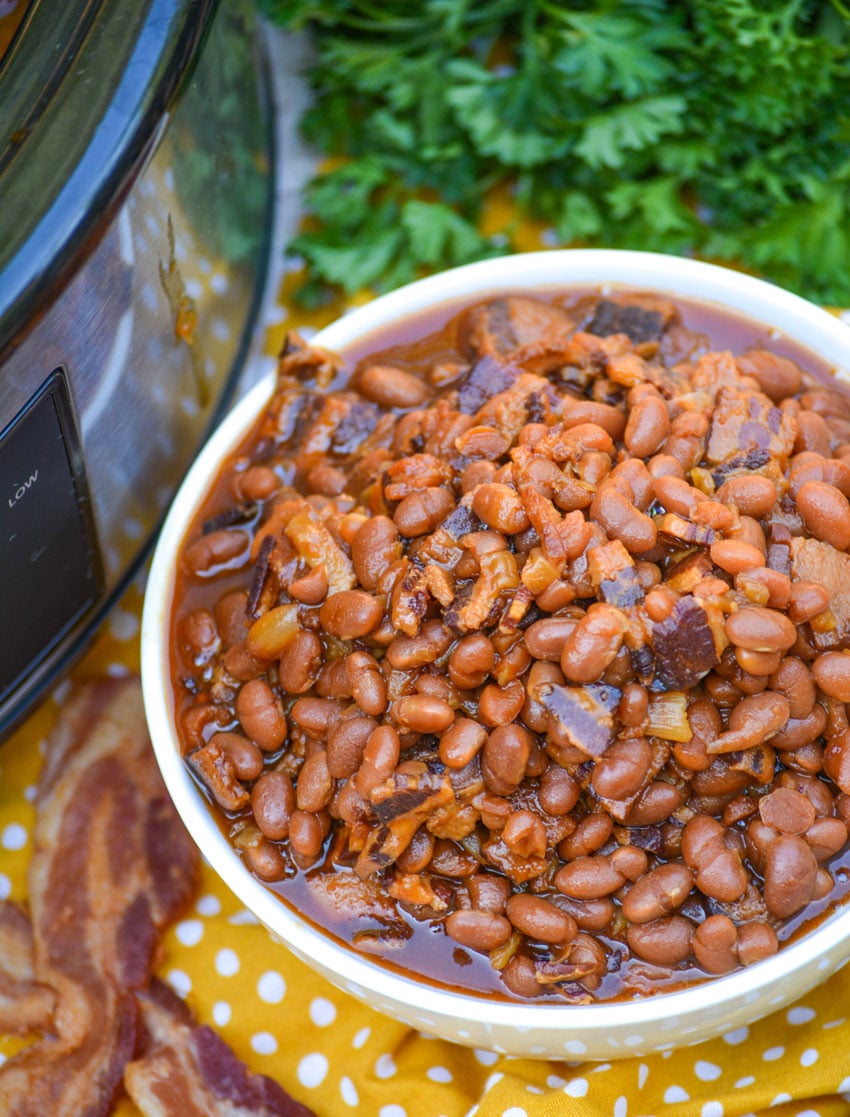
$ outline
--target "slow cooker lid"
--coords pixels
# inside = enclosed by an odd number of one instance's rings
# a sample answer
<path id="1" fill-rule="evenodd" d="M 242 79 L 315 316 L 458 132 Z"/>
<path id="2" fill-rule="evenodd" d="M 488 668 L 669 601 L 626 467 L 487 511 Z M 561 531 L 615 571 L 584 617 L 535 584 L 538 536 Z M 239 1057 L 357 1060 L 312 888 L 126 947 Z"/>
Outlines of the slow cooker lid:
<path id="1" fill-rule="evenodd" d="M 196 55 L 217 0 L 63 0 L 32 0 L 13 42 L 0 64 L 0 293 L 0 357 L 55 294 L 122 199 L 166 123 L 168 110 Z"/>

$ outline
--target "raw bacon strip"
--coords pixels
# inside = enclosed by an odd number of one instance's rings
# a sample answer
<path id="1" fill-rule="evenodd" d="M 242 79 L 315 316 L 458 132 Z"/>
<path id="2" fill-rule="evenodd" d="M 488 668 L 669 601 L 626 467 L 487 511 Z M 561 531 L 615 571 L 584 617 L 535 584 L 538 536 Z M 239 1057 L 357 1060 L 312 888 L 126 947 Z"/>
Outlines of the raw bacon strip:
<path id="1" fill-rule="evenodd" d="M 66 705 L 48 748 L 36 801 L 38 806 L 29 884 L 34 945 L 34 978 L 55 990 L 57 999 L 52 1036 L 35 1044 L 0 1068 L 0 1112 L 9 1117 L 98 1117 L 109 1113 L 135 1046 L 137 1023 L 136 992 L 148 984 L 157 935 L 187 902 L 195 886 L 198 857 L 167 796 L 152 756 L 137 679 L 107 679 L 81 687 Z"/>
<path id="2" fill-rule="evenodd" d="M 0 904 L 0 1032 L 24 1035 L 31 1031 L 45 1031 L 50 1024 L 55 1002 L 55 995 L 51 989 L 35 981 L 33 971 L 33 938 L 29 918 L 21 908 L 9 901 Z"/>
<path id="3" fill-rule="evenodd" d="M 207 1027 L 197 1025 L 183 1002 L 163 983 L 154 981 L 149 992 L 140 994 L 138 1000 L 145 1033 L 145 1050 L 141 1057 L 128 1064 L 125 1071 L 125 1083 L 128 1094 L 146 1117 L 313 1117 L 312 1111 L 292 1098 L 273 1079 L 251 1073 L 217 1034 Z"/>

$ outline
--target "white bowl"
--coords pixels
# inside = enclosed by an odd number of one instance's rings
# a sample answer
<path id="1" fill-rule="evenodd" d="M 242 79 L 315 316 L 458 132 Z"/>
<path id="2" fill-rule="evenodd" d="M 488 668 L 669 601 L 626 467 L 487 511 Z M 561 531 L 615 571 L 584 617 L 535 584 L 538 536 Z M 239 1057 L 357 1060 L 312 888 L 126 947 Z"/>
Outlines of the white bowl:
<path id="1" fill-rule="evenodd" d="M 274 390 L 272 374 L 241 401 L 211 437 L 178 492 L 161 533 L 149 577 L 142 623 L 142 678 L 146 711 L 158 764 L 181 817 L 206 859 L 238 898 L 280 942 L 341 989 L 405 1023 L 448 1040 L 518 1056 L 604 1060 L 665 1050 L 718 1036 L 792 1003 L 843 965 L 850 956 L 850 906 L 845 907 L 773 957 L 738 972 L 678 991 L 631 1001 L 580 1006 L 513 1003 L 446 989 L 394 972 L 316 929 L 248 872 L 221 831 L 182 761 L 174 724 L 169 665 L 169 625 L 177 555 L 185 533 L 221 464 L 251 427 Z M 500 293 L 594 287 L 629 288 L 700 300 L 742 313 L 797 340 L 839 371 L 850 363 L 850 329 L 832 315 L 796 296 L 761 280 L 705 263 L 655 254 L 607 250 L 565 250 L 509 256 L 460 268 L 410 284 L 349 313 L 317 335 L 315 343 L 337 352 L 388 324 L 433 307 L 469 304 Z"/>

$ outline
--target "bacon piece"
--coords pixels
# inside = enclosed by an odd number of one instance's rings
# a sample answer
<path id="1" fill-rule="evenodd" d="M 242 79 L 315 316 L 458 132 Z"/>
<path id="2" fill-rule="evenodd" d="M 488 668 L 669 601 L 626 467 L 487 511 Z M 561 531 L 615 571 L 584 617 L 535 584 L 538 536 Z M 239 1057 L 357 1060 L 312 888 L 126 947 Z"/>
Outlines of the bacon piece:
<path id="1" fill-rule="evenodd" d="M 57 1000 L 52 1037 L 34 1044 L 0 1068 L 0 1112 L 8 1116 L 103 1117 L 110 1111 L 135 1044 L 137 1011 L 134 993 L 147 984 L 158 933 L 183 909 L 195 886 L 198 855 L 170 802 L 152 756 L 137 678 L 105 679 L 81 687 L 67 703 L 49 743 L 37 795 L 37 813 L 29 885 L 34 945 L 33 977 L 55 989 Z"/>
<path id="2" fill-rule="evenodd" d="M 758 392 L 744 392 L 724 386 L 718 394 L 716 407 L 713 413 L 705 456 L 710 465 L 718 465 L 754 451 L 760 451 L 780 460 L 783 466 L 792 452 L 797 433 L 797 424 L 793 417 L 773 405 L 769 398 Z"/>
<path id="3" fill-rule="evenodd" d="M 31 924 L 25 912 L 14 903 L 5 902 L 0 905 L 0 1032 L 24 1035 L 31 1031 L 45 1031 L 50 1024 L 55 1004 L 55 995 L 50 988 L 35 981 L 33 970 L 33 940 Z"/>
<path id="4" fill-rule="evenodd" d="M 208 1027 L 197 1025 L 184 1003 L 163 983 L 154 980 L 149 991 L 139 995 L 138 1000 L 145 1035 L 143 1055 L 126 1065 L 124 1080 L 128 1093 L 145 1117 L 313 1117 L 313 1111 L 291 1097 L 273 1079 L 251 1073 L 222 1039 Z"/>

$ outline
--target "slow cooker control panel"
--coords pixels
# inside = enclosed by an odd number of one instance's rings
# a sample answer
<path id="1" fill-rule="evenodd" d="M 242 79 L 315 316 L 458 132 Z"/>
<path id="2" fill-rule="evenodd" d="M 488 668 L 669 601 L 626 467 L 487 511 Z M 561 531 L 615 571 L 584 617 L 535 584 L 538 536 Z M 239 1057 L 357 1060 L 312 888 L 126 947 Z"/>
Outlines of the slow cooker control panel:
<path id="1" fill-rule="evenodd" d="M 28 673 L 98 600 L 103 588 L 102 570 L 88 494 L 80 441 L 63 369 L 57 368 L 49 375 L 22 410 L 0 434 L 0 538 L 3 542 L 2 567 L 3 592 L 0 597 L 0 703 L 24 674 Z"/>

